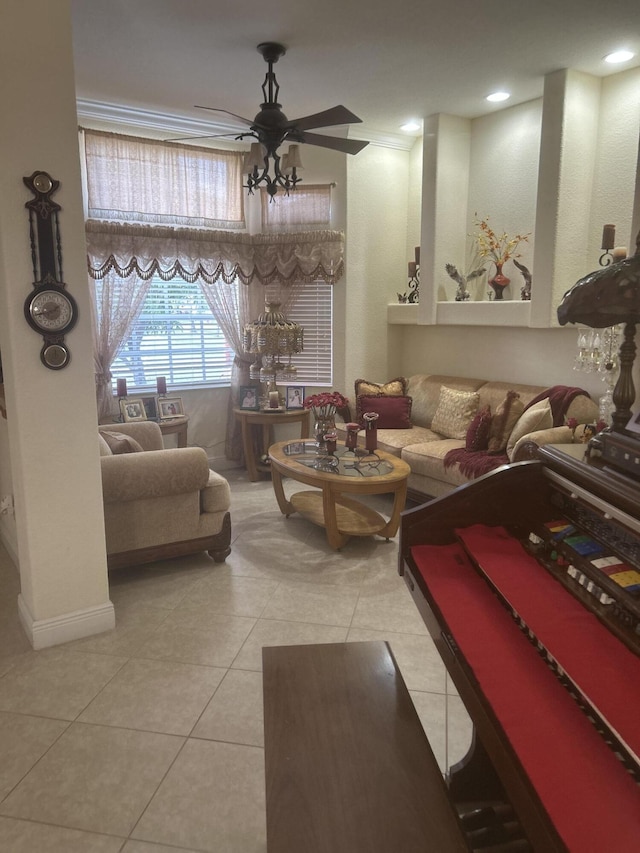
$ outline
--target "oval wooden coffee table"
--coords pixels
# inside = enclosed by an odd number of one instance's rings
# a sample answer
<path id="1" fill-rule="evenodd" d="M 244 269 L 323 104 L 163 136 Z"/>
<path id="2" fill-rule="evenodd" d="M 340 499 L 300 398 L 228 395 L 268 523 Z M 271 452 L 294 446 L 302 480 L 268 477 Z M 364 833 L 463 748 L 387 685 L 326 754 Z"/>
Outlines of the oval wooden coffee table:
<path id="1" fill-rule="evenodd" d="M 380 450 L 366 456 L 360 449 L 357 456 L 339 443 L 335 457 L 319 457 L 314 442 L 286 441 L 274 444 L 269 449 L 273 486 L 280 510 L 287 517 L 296 512 L 315 524 L 325 527 L 328 542 L 333 549 L 339 549 L 353 536 L 366 536 L 377 535 L 389 539 L 396 534 L 406 499 L 409 466 L 399 458 Z M 389 520 L 349 495 L 359 496 L 386 493 L 394 494 L 394 504 Z M 313 487 L 313 491 L 299 491 L 286 498 L 283 486 L 283 476 Z"/>

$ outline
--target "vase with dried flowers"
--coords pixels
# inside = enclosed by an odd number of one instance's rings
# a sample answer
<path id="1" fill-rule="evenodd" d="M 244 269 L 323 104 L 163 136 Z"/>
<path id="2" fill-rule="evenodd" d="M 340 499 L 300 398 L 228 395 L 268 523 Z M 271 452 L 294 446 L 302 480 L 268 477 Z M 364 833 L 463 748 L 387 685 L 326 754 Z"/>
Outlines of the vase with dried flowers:
<path id="1" fill-rule="evenodd" d="M 338 392 L 324 392 L 305 397 L 303 404 L 304 408 L 312 411 L 314 419 L 314 436 L 318 450 L 324 450 L 326 446 L 325 434 L 335 430 L 335 417 L 337 409 L 343 408 L 348 405 L 348 399 Z"/>
<path id="2" fill-rule="evenodd" d="M 495 300 L 503 300 L 503 291 L 510 282 L 509 278 L 503 274 L 503 266 L 509 259 L 522 256 L 516 251 L 520 243 L 528 241 L 530 233 L 523 235 L 517 234 L 511 238 L 505 231 L 499 235 L 490 227 L 488 217 L 480 220 L 476 218 L 475 225 L 478 230 L 473 236 L 478 246 L 479 255 L 484 258 L 489 258 L 496 265 L 496 273 L 489 282 L 495 293 Z"/>

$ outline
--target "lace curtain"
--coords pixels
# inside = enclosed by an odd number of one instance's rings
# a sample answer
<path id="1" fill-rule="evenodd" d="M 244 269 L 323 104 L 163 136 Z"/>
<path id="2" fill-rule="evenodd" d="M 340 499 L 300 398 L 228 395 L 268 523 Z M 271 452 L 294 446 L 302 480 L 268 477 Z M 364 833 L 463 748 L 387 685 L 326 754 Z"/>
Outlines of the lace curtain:
<path id="1" fill-rule="evenodd" d="M 163 141 L 83 129 L 81 135 L 86 164 L 88 217 L 92 219 L 177 226 L 234 229 L 245 229 L 244 198 L 242 190 L 242 174 L 243 152 L 213 149 L 189 145 L 173 145 Z"/>
<path id="2" fill-rule="evenodd" d="M 303 229 L 329 228 L 331 221 L 332 184 L 298 186 L 295 191 L 288 196 L 278 195 L 275 203 L 264 189 L 261 189 L 260 195 L 263 232 L 271 233 L 276 232 L 288 232 Z"/>

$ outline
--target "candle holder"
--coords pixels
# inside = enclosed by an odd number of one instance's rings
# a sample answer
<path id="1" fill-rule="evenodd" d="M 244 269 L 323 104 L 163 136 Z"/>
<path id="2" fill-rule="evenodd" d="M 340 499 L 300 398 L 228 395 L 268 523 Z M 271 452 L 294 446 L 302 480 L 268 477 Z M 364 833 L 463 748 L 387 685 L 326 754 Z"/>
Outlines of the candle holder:
<path id="1" fill-rule="evenodd" d="M 420 247 L 415 247 L 415 261 L 408 262 L 408 274 L 409 278 L 408 287 L 408 291 L 403 294 L 397 293 L 399 303 L 407 303 L 414 304 L 419 302 L 420 268 Z"/>
<path id="2" fill-rule="evenodd" d="M 602 242 L 601 247 L 604 251 L 605 250 L 599 259 L 599 265 L 603 267 L 610 265 L 613 261 L 612 251 L 615 245 L 615 225 L 611 224 L 607 224 L 603 226 Z"/>

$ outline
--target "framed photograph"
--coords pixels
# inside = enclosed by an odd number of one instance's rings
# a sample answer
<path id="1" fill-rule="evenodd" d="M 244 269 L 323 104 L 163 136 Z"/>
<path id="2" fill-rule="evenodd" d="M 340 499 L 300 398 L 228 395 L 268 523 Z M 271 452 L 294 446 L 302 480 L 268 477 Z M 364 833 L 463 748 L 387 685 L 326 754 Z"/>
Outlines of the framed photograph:
<path id="1" fill-rule="evenodd" d="M 144 404 L 142 398 L 122 398 L 119 402 L 121 412 L 124 422 L 134 422 L 147 420 L 147 417 Z"/>
<path id="2" fill-rule="evenodd" d="M 184 415 L 182 399 L 178 397 L 158 397 L 158 408 L 159 418 L 162 420 L 178 417 Z"/>
<path id="3" fill-rule="evenodd" d="M 302 409 L 305 396 L 305 390 L 304 386 L 286 386 L 286 408 L 289 410 Z"/>
<path id="4" fill-rule="evenodd" d="M 239 408 L 244 410 L 259 411 L 259 394 L 257 388 L 253 386 L 240 386 L 240 390 L 239 399 L 240 403 Z"/>
<path id="5" fill-rule="evenodd" d="M 158 414 L 157 397 L 146 397 L 142 399 L 147 419 L 150 420 L 158 420 Z"/>

